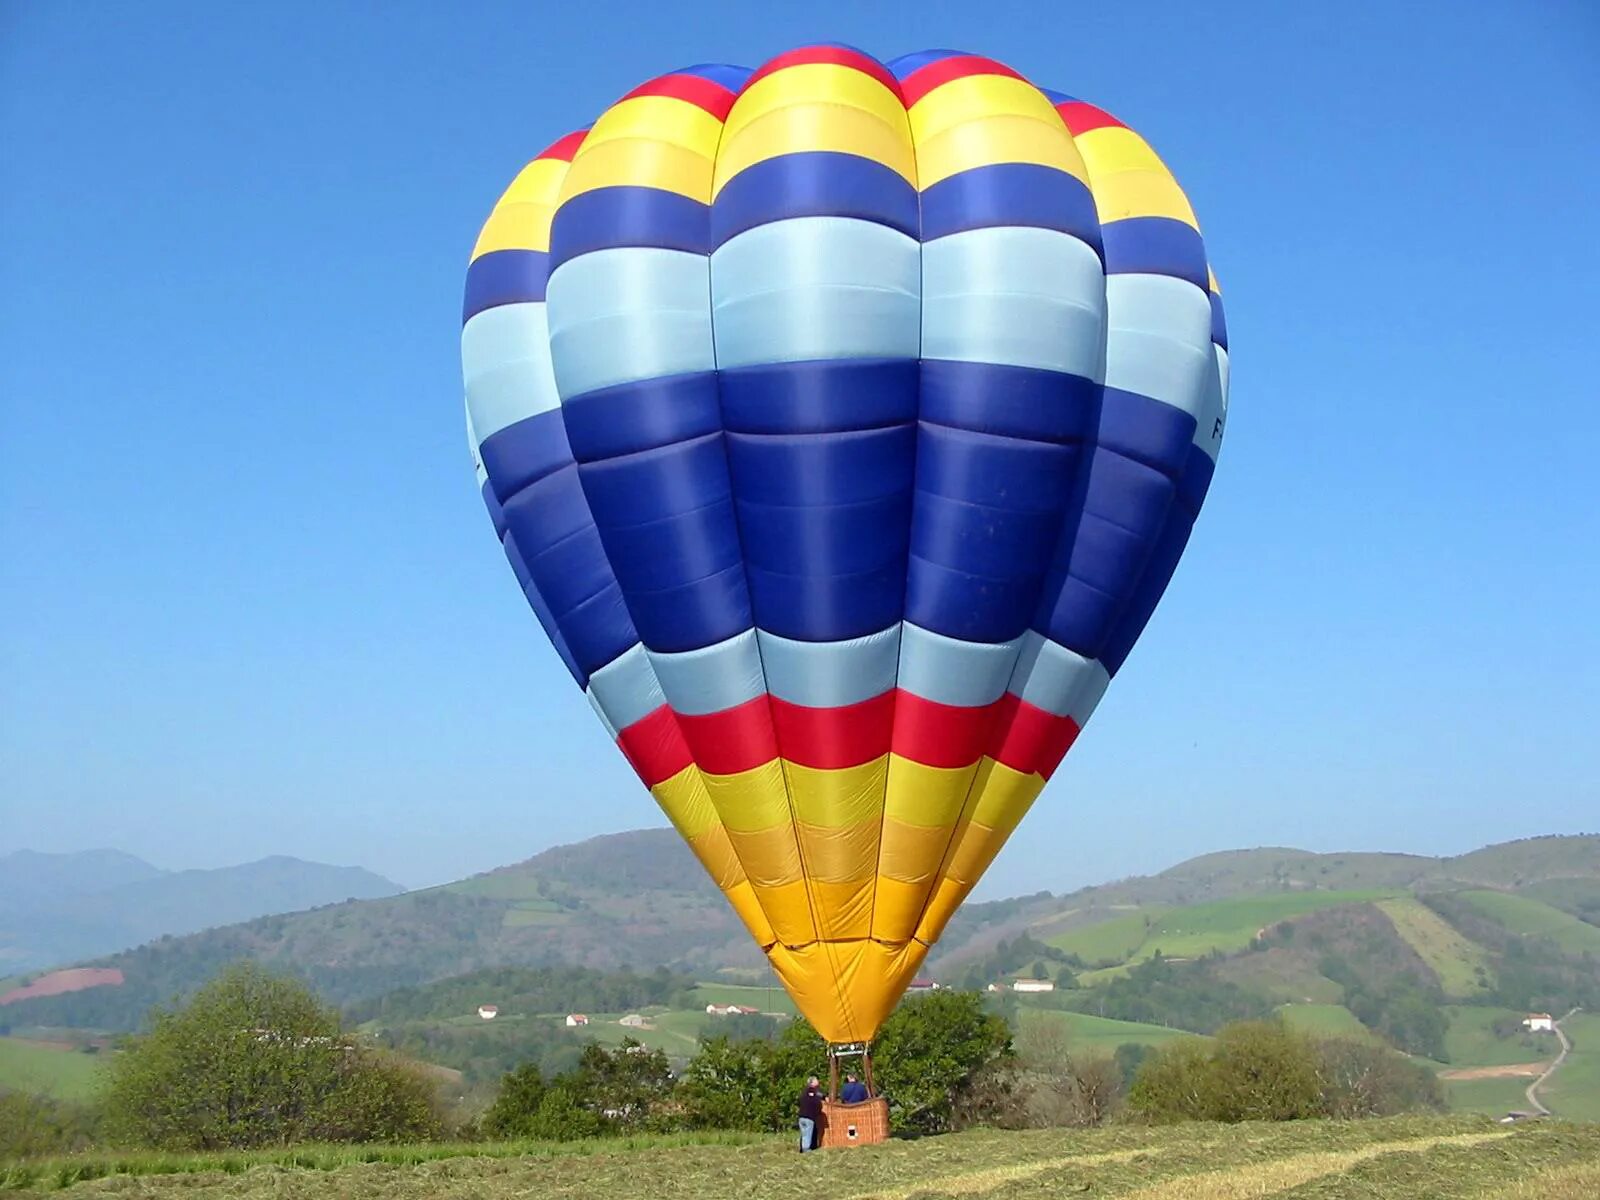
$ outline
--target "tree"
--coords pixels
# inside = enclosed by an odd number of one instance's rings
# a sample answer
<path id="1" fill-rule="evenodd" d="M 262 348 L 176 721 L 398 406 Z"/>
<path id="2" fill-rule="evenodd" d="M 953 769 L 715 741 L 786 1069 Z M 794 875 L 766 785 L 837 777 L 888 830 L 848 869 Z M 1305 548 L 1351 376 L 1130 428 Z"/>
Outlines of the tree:
<path id="1" fill-rule="evenodd" d="M 483 1131 L 492 1137 L 505 1138 L 534 1137 L 533 1123 L 547 1092 L 546 1084 L 537 1063 L 526 1063 L 503 1076 L 495 1099 L 485 1114 L 482 1123 Z"/>
<path id="2" fill-rule="evenodd" d="M 440 1130 L 430 1087 L 407 1066 L 358 1045 L 341 1030 L 337 1015 L 297 981 L 272 975 L 251 962 L 230 967 L 199 991 L 187 1005 L 154 1013 L 150 1033 L 136 1038 L 112 1061 L 106 1093 L 105 1116 L 114 1139 L 166 1149 L 217 1149 L 317 1141 L 394 1141 L 430 1138 Z"/>
<path id="3" fill-rule="evenodd" d="M 888 1096 L 899 1125 L 923 1132 L 939 1132 L 950 1126 L 957 1096 L 979 1071 L 994 1060 L 1011 1055 L 1010 1029 L 1002 1018 L 987 1011 L 979 993 L 943 989 L 901 1003 L 884 1024 L 874 1045 L 874 1062 L 881 1091 Z"/>
<path id="4" fill-rule="evenodd" d="M 1344 1039 L 1328 1039 L 1318 1044 L 1323 1114 L 1341 1119 L 1387 1116 L 1409 1111 L 1443 1109 L 1443 1090 L 1435 1073 L 1380 1045 Z"/>
<path id="5" fill-rule="evenodd" d="M 1308 1038 L 1287 1028 L 1281 1021 L 1240 1022 L 1220 1030 L 1212 1055 L 1214 1076 L 1211 1119 L 1224 1121 L 1305 1119 L 1321 1114 L 1321 1086 L 1316 1049 Z"/>
<path id="6" fill-rule="evenodd" d="M 1199 1039 L 1186 1038 L 1159 1047 L 1147 1057 L 1137 1073 L 1128 1096 L 1129 1107 L 1136 1115 L 1155 1123 L 1168 1123 L 1186 1120 L 1206 1120 L 1212 1117 L 1214 1081 L 1209 1047 Z"/>

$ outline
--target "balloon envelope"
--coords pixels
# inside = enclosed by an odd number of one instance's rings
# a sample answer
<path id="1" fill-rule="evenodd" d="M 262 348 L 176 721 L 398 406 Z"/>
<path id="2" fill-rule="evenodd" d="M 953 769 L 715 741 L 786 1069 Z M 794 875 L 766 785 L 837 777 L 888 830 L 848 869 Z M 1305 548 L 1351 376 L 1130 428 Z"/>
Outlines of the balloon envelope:
<path id="1" fill-rule="evenodd" d="M 847 47 L 814 45 L 779 56 L 757 70 L 698 65 L 651 80 L 529 162 L 495 206 L 474 248 L 466 285 L 462 350 L 471 439 L 485 500 L 516 576 L 543 628 L 617 744 L 762 947 L 801 1010 L 830 1042 L 870 1039 L 949 920 L 1058 766 L 1151 615 L 1180 557 L 1211 480 L 1225 413 L 1227 354 L 1221 306 L 1193 212 L 1171 174 L 1143 139 L 1099 108 L 1034 86 L 992 59 L 935 50 L 884 63 Z"/>

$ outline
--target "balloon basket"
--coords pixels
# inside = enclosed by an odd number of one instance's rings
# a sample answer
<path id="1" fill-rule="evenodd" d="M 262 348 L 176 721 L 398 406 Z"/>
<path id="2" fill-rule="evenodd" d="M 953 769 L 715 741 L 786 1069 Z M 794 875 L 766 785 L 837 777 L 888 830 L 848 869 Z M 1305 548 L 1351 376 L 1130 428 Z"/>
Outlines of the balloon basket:
<path id="1" fill-rule="evenodd" d="M 879 1144 L 889 1139 L 889 1111 L 887 1098 L 876 1097 L 856 1103 L 847 1103 L 835 1100 L 824 1100 L 820 1147 L 825 1149 L 838 1147 Z"/>

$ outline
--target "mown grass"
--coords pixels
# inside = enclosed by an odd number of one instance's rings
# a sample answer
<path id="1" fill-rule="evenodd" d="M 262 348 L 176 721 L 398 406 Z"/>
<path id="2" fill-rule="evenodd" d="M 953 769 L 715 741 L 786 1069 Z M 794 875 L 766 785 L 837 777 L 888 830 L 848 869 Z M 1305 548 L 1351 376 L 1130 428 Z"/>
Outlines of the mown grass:
<path id="1" fill-rule="evenodd" d="M 1467 890 L 1454 894 L 1476 909 L 1513 932 L 1546 938 L 1556 943 L 1566 953 L 1577 955 L 1586 953 L 1600 955 L 1600 928 L 1540 901 L 1519 895 L 1485 890 Z"/>
<path id="2" fill-rule="evenodd" d="M 1416 898 L 1407 896 L 1377 902 L 1377 907 L 1387 915 L 1397 931 L 1434 973 L 1446 995 L 1455 998 L 1468 998 L 1482 993 L 1494 981 L 1485 949 L 1469 940 Z"/>
<path id="3" fill-rule="evenodd" d="M 10 1037 L 0 1037 L 0 1088 L 44 1095 L 63 1100 L 85 1100 L 97 1090 L 105 1057 Z"/>
<path id="4" fill-rule="evenodd" d="M 1269 1195 L 1314 1200 L 1383 1197 L 1387 1200 L 1477 1200 L 1517 1195 L 1582 1196 L 1600 1161 L 1600 1127 L 1552 1122 L 1506 1127 L 1476 1118 L 1403 1118 L 1383 1121 L 1110 1128 L 1090 1131 L 974 1132 L 801 1157 L 786 1137 L 705 1140 L 660 1138 L 550 1146 L 402 1147 L 123 1161 L 124 1171 L 115 1175 L 110 1160 L 77 1159 L 40 1165 L 26 1181 L 14 1168 L 6 1183 L 45 1190 L 65 1186 L 73 1195 L 178 1196 L 198 1200 L 303 1200 L 336 1196 L 356 1200 L 500 1200 L 535 1196 L 545 1200 L 812 1200 L 821 1194 L 840 1200 L 945 1200 L 959 1196 L 1015 1200 L 1083 1194 L 1153 1200 L 1232 1200 Z M 1526 1191 L 1538 1179 L 1564 1191 Z"/>
<path id="5" fill-rule="evenodd" d="M 1473 1113 L 1496 1117 L 1515 1111 L 1530 1111 L 1525 1091 L 1532 1077 L 1499 1077 L 1482 1079 L 1443 1081 L 1448 1108 L 1453 1112 Z"/>
<path id="6" fill-rule="evenodd" d="M 1018 1017 L 1023 1030 L 1034 1024 L 1054 1024 L 1064 1031 L 1071 1049 L 1113 1053 L 1117 1046 L 1127 1043 L 1154 1046 L 1185 1038 L 1205 1038 L 1191 1032 L 1148 1024 L 1118 1020 L 1080 1013 L 1032 1007 L 1026 1004 L 1019 1004 Z"/>
<path id="7" fill-rule="evenodd" d="M 1133 956 L 1148 935 L 1150 926 L 1165 910 L 1151 906 L 1057 934 L 1045 939 L 1049 945 L 1079 956 L 1088 964 L 1120 963 Z"/>

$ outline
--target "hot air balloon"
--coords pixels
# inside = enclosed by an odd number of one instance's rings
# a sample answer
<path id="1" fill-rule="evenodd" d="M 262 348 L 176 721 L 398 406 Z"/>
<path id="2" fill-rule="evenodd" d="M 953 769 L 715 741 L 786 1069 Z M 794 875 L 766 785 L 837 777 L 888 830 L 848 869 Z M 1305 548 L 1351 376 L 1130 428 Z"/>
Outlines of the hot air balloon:
<path id="1" fill-rule="evenodd" d="M 869 1043 L 949 920 L 1052 776 L 1148 621 L 1183 551 L 1211 480 L 1225 417 L 1228 362 L 1221 304 L 1193 211 L 1167 168 L 1141 136 L 1098 107 L 1034 85 L 991 58 L 934 50 L 883 63 L 853 48 L 824 44 L 783 53 L 756 70 L 700 64 L 648 81 L 528 162 L 493 208 L 473 250 L 466 280 L 462 353 L 470 438 L 484 500 L 529 605 L 610 735 L 730 903 L 805 1016 L 829 1043 Z"/>

